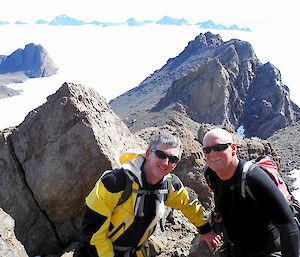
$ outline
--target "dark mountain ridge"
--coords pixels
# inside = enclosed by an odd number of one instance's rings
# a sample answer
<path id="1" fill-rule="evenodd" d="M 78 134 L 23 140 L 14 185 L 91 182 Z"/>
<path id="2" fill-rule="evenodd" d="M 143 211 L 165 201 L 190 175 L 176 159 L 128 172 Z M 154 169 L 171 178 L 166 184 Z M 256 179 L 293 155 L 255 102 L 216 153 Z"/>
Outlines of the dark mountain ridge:
<path id="1" fill-rule="evenodd" d="M 280 71 L 270 63 L 261 64 L 249 42 L 234 39 L 224 42 L 220 36 L 208 32 L 197 36 L 194 40 L 189 42 L 185 48 L 177 57 L 169 59 L 163 67 L 149 76 L 135 88 L 110 101 L 113 110 L 123 119 L 130 129 L 137 130 L 150 126 L 157 126 L 163 121 L 162 116 L 175 112 L 180 113 L 187 119 L 191 119 L 199 123 L 210 123 L 216 125 L 230 125 L 237 129 L 242 126 L 247 137 L 255 136 L 265 139 L 279 129 L 296 122 L 299 118 L 299 107 L 290 100 L 289 89 L 282 81 Z"/>

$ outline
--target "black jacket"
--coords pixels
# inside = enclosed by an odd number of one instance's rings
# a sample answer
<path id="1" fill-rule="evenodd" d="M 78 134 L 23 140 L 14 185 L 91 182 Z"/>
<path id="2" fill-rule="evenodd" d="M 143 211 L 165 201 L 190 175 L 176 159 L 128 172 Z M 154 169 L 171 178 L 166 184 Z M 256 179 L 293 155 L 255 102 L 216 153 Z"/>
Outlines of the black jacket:
<path id="1" fill-rule="evenodd" d="M 243 198 L 241 192 L 241 176 L 244 160 L 240 160 L 236 172 L 229 180 L 223 181 L 208 167 L 205 172 L 205 178 L 209 177 L 208 182 L 213 190 L 216 208 L 222 216 L 223 223 L 230 241 L 234 246 L 234 248 L 240 252 L 240 256 L 251 256 L 251 254 L 265 251 L 273 252 L 277 250 L 274 244 L 276 237 L 280 235 L 281 251 L 283 257 L 298 257 L 299 245 L 299 235 L 298 228 L 294 220 L 293 214 L 289 206 L 286 202 L 283 196 L 271 179 L 260 167 L 256 168 L 246 176 L 247 184 L 257 201 L 253 200 L 250 196 Z"/>

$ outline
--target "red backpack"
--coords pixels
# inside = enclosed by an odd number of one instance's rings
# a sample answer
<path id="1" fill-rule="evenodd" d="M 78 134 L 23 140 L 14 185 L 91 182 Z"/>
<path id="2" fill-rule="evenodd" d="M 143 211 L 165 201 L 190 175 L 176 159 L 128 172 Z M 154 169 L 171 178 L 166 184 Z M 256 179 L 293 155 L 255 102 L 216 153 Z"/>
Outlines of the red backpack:
<path id="1" fill-rule="evenodd" d="M 241 186 L 241 192 L 243 197 L 245 198 L 246 196 L 246 190 L 248 193 L 252 198 L 252 199 L 256 200 L 249 188 L 246 184 L 246 177 L 247 173 L 253 169 L 258 165 L 266 172 L 281 192 L 283 195 L 285 199 L 288 204 L 291 204 L 292 202 L 293 197 L 289 190 L 287 185 L 282 178 L 279 172 L 278 167 L 274 161 L 268 156 L 261 156 L 253 162 L 254 161 L 249 161 L 245 163 L 243 169 L 242 173 Z"/>
<path id="2" fill-rule="evenodd" d="M 262 156 L 253 161 L 249 161 L 245 163 L 243 169 L 242 173 L 241 186 L 241 193 L 243 198 L 246 198 L 246 190 L 251 198 L 256 201 L 256 200 L 246 183 L 246 177 L 247 173 L 253 169 L 258 165 L 268 174 L 282 194 L 292 210 L 294 215 L 294 218 L 297 224 L 300 232 L 300 205 L 298 201 L 292 194 L 287 185 L 282 178 L 279 172 L 278 167 L 274 161 L 268 156 Z"/>

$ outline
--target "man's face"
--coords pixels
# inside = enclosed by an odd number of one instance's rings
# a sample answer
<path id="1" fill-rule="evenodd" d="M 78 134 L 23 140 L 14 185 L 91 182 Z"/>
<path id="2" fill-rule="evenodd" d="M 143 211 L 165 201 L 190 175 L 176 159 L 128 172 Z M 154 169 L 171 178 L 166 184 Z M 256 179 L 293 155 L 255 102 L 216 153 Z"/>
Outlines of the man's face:
<path id="1" fill-rule="evenodd" d="M 150 149 L 147 150 L 146 155 L 146 165 L 145 169 L 147 181 L 151 184 L 155 184 L 160 181 L 163 177 L 174 170 L 177 165 L 177 161 L 175 164 L 171 162 L 174 158 L 179 156 L 179 149 L 177 148 L 171 148 L 171 147 L 167 145 L 160 144 L 155 147 L 155 149 L 151 151 Z M 165 155 L 169 156 L 173 156 L 174 157 L 161 158 L 167 156 Z"/>
<path id="2" fill-rule="evenodd" d="M 232 163 L 233 157 L 236 152 L 236 145 L 234 144 L 230 144 L 226 145 L 224 144 L 229 143 L 223 139 L 217 137 L 212 135 L 212 136 L 207 137 L 203 142 L 203 149 L 207 148 L 212 151 L 205 153 L 204 159 L 206 160 L 208 166 L 213 170 L 222 178 L 225 174 L 230 164 Z M 210 147 L 215 146 L 215 150 L 210 148 Z"/>

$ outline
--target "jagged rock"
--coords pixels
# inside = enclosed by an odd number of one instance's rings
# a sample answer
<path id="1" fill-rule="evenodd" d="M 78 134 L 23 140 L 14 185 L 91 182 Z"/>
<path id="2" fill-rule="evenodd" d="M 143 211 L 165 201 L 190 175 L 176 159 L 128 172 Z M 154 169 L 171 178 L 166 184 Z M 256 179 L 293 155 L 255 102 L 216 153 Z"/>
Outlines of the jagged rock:
<path id="1" fill-rule="evenodd" d="M 4 207 L 15 212 L 12 216 L 16 221 L 19 237 L 30 255 L 46 254 L 57 251 L 71 242 L 78 240 L 82 209 L 85 197 L 89 192 L 103 171 L 119 166 L 119 155 L 129 148 L 145 148 L 145 142 L 139 137 L 132 135 L 121 119 L 114 114 L 103 98 L 93 90 L 80 85 L 64 83 L 62 87 L 54 94 L 48 97 L 45 104 L 29 113 L 23 122 L 9 134 L 0 144 L 6 150 L 6 155 L 1 155 L 3 160 L 0 174 L 10 175 L 12 181 L 21 176 L 19 189 L 11 182 L 6 184 L 7 200 Z M 17 196 L 8 195 L 12 187 L 21 194 L 29 190 L 24 203 L 20 204 Z M 39 222 L 25 222 L 43 216 L 45 228 L 41 228 Z M 38 209 L 38 213 L 26 211 Z M 36 204 L 27 206 L 28 201 Z M 10 160 L 10 167 L 4 165 Z M 16 204 L 12 203 L 12 199 L 18 200 Z M 52 229 L 46 234 L 48 226 Z M 1 191 L 1 200 L 4 193 Z"/>
<path id="2" fill-rule="evenodd" d="M 289 89 L 283 84 L 279 70 L 275 68 L 272 64 L 267 63 L 257 68 L 256 75 L 249 88 L 245 101 L 244 110 L 244 119 L 243 124 L 246 129 L 246 136 L 252 136 L 257 135 L 265 140 L 276 131 L 288 125 L 294 124 L 299 114 L 295 108 L 294 110 L 289 94 Z M 256 134 L 252 133 L 257 130 Z"/>
<path id="3" fill-rule="evenodd" d="M 0 256 L 11 257 L 28 257 L 28 256 L 22 244 L 16 239 L 14 231 L 15 224 L 13 219 L 6 213 L 0 208 Z"/>
<path id="4" fill-rule="evenodd" d="M 28 78 L 47 77 L 56 74 L 58 69 L 47 52 L 43 46 L 34 44 L 35 43 L 31 43 L 26 45 L 24 49 L 19 49 L 14 52 L 8 56 L 1 56 L 0 61 L 0 74 L 11 73 L 23 72 Z"/>
<path id="5" fill-rule="evenodd" d="M 165 113 L 179 112 L 187 119 L 192 119 L 199 123 L 210 123 L 216 125 L 228 125 L 233 126 L 235 130 L 242 126 L 247 137 L 255 136 L 265 139 L 277 130 L 291 124 L 299 120 L 300 114 L 299 108 L 290 99 L 288 87 L 283 84 L 279 70 L 270 63 L 262 64 L 256 56 L 252 47 L 248 42 L 235 39 L 224 42 L 220 36 L 207 32 L 196 37 L 194 41 L 189 42 L 188 46 L 176 57 L 170 60 L 160 69 L 156 71 L 144 80 L 141 84 L 111 101 L 110 104 L 115 112 L 123 119 L 133 132 L 151 126 L 159 125 L 163 116 L 166 121 Z"/>

